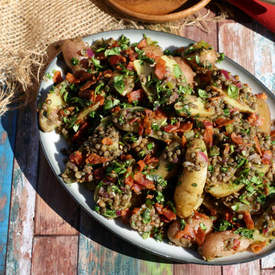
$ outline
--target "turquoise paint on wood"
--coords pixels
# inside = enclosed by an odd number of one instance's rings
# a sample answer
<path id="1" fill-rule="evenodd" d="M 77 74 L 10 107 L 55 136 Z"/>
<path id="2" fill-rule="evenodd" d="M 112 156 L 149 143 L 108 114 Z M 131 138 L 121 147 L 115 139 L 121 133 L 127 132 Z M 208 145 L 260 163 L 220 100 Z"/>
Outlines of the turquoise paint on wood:
<path id="1" fill-rule="evenodd" d="M 4 273 L 5 266 L 5 262 L 7 243 L 8 230 L 9 220 L 9 213 L 11 190 L 12 179 L 13 159 L 13 152 L 15 140 L 16 128 L 16 111 L 12 112 L 9 112 L 0 118 L 0 274 Z"/>

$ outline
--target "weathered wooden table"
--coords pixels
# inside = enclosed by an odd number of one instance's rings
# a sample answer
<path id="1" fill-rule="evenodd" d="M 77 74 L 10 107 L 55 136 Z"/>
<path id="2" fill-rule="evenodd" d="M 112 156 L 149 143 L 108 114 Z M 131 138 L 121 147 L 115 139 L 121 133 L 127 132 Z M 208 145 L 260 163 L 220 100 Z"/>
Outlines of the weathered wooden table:
<path id="1" fill-rule="evenodd" d="M 35 106 L 15 112 L 11 112 L 0 118 L 0 267 L 0 273 L 13 274 L 94 274 L 203 274 L 243 275 L 275 274 L 275 255 L 253 262 L 231 266 L 203 266 L 191 264 L 173 264 L 143 251 L 118 238 L 112 233 L 86 214 L 58 183 L 49 166 L 39 145 Z M 208 23 L 209 32 L 205 33 L 194 27 L 185 28 L 181 35 L 196 40 L 205 40 L 250 71 L 268 87 L 275 92 L 275 49 L 274 36 L 263 28 L 243 15 L 238 17 L 241 23 L 231 20 L 221 23 Z"/>

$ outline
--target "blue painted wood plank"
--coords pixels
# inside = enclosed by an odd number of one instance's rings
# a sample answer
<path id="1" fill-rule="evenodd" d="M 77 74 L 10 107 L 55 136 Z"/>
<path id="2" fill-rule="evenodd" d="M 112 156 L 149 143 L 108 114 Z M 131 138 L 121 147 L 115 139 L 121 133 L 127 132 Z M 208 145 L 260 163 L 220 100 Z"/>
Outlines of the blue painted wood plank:
<path id="1" fill-rule="evenodd" d="M 14 155 L 13 153 L 15 140 L 16 128 L 16 113 L 15 111 L 9 112 L 0 118 L 0 274 L 4 273 L 7 243 L 8 230 L 9 220 L 9 211 L 10 205 L 11 187 L 12 179 L 13 159 Z"/>

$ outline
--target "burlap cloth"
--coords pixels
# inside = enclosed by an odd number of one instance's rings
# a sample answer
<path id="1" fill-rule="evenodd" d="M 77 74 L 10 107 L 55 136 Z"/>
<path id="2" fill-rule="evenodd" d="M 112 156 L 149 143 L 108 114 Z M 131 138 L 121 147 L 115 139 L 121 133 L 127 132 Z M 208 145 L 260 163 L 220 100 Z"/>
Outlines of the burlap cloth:
<path id="1" fill-rule="evenodd" d="M 179 23 L 175 23 L 160 25 L 154 25 L 137 23 L 126 19 L 122 19 L 104 3 L 104 0 L 0 0 L 0 79 L 1 83 L 0 88 L 0 115 L 12 108 L 25 105 L 35 98 L 38 84 L 44 67 L 48 60 L 47 55 L 48 46 L 65 39 L 83 36 L 105 30 L 128 28 L 145 28 L 169 31 L 175 33 L 179 32 L 179 29 L 191 23 L 203 21 L 209 16 L 205 13 L 201 18 L 195 17 L 188 18 Z M 221 16 L 210 20 L 218 20 L 224 18 Z"/>

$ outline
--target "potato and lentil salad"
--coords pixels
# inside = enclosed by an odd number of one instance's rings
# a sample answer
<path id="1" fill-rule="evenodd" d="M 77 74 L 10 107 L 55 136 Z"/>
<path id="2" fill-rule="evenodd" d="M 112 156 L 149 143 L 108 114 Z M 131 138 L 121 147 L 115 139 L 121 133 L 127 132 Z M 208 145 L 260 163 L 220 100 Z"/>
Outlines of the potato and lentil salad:
<path id="1" fill-rule="evenodd" d="M 40 128 L 46 132 L 54 130 L 66 138 L 69 144 L 66 167 L 61 176 L 66 183 L 78 182 L 86 186 L 94 197 L 96 211 L 108 219 L 120 218 L 145 239 L 150 237 L 179 246 L 195 248 L 206 261 L 248 250 L 258 254 L 275 237 L 274 168 L 274 132 L 271 128 L 271 119 L 265 93 L 253 94 L 249 86 L 241 82 L 238 76 L 215 66 L 225 57 L 203 41 L 172 51 L 162 49 L 157 42 L 145 36 L 139 43 L 132 43 L 123 35 L 118 39 L 97 40 L 91 46 L 78 39 L 65 41 L 62 46 L 63 57 L 70 71 L 63 78 L 60 71 L 55 71 L 52 77 L 54 83 L 39 111 Z"/>

